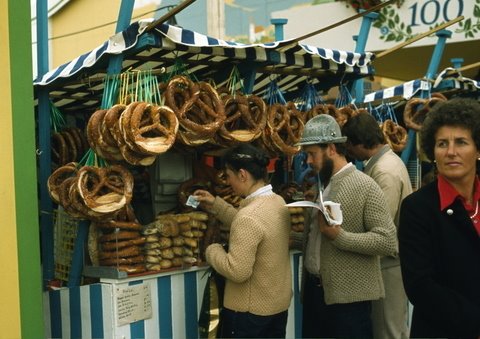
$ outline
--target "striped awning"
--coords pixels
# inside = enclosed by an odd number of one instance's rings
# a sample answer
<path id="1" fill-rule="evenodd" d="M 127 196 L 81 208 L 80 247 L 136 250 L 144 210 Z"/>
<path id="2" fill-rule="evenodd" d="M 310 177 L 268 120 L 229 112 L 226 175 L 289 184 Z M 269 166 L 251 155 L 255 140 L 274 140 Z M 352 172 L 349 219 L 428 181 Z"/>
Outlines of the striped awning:
<path id="1" fill-rule="evenodd" d="M 399 100 L 403 99 L 407 100 L 415 96 L 420 90 L 424 90 L 432 92 L 461 91 L 469 91 L 474 92 L 480 90 L 480 82 L 475 80 L 463 77 L 455 68 L 447 68 L 440 72 L 435 81 L 429 81 L 425 79 L 416 79 L 397 86 L 391 87 L 367 94 L 364 99 L 364 103 L 368 103 L 376 101 L 386 101 Z"/>
<path id="2" fill-rule="evenodd" d="M 367 103 L 377 101 L 392 100 L 396 99 L 397 100 L 405 99 L 407 100 L 414 96 L 418 91 L 422 90 L 428 90 L 431 88 L 431 84 L 427 81 L 419 79 L 417 79 L 392 87 L 391 87 L 365 95 L 364 102 Z"/>
<path id="3" fill-rule="evenodd" d="M 373 74 L 372 60 L 375 56 L 371 53 L 358 53 L 322 48 L 300 44 L 294 40 L 259 44 L 245 44 L 217 39 L 179 27 L 163 24 L 155 29 L 147 31 L 146 27 L 152 21 L 144 20 L 132 24 L 125 30 L 115 35 L 93 50 L 80 56 L 73 60 L 50 71 L 40 78 L 34 81 L 35 88 L 48 88 L 50 95 L 56 106 L 68 110 L 95 109 L 101 100 L 104 79 L 106 75 L 109 61 L 116 55 L 122 55 L 122 72 L 128 70 L 164 70 L 169 73 L 179 58 L 188 68 L 188 73 L 200 80 L 207 80 L 219 86 L 225 85 L 235 64 L 244 77 L 254 74 L 253 94 L 262 96 L 267 92 L 270 82 L 274 79 L 288 100 L 296 98 L 307 82 L 313 83 L 319 90 L 327 90 L 342 82 Z"/>

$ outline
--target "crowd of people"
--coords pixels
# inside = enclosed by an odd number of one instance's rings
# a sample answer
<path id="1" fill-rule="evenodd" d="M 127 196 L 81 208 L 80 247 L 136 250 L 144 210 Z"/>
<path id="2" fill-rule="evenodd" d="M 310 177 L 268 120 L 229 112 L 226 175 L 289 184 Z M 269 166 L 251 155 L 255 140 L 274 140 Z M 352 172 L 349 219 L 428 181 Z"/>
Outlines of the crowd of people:
<path id="1" fill-rule="evenodd" d="M 300 246 L 303 256 L 301 292 L 302 296 L 302 338 L 480 338 L 480 216 L 479 212 L 480 184 L 478 171 L 480 156 L 480 103 L 472 99 L 455 98 L 438 104 L 429 112 L 419 134 L 421 150 L 435 166 L 435 177 L 414 192 L 405 164 L 389 147 L 376 120 L 366 112 L 353 117 L 341 128 L 332 116 L 321 114 L 308 121 L 298 145 L 302 147 L 306 161 L 317 177 L 315 194 L 311 199 L 319 203 L 327 200 L 340 204 L 342 223 L 330 223 L 323 213 L 314 208 L 306 209 L 303 237 Z M 244 198 L 238 209 L 205 190 L 197 190 L 194 194 L 203 209 L 210 211 L 230 229 L 228 244 L 214 243 L 207 247 L 206 258 L 211 267 L 226 279 L 220 329 L 217 335 L 222 338 L 284 338 L 292 294 L 292 279 L 289 254 L 290 216 L 284 198 L 274 191 L 267 178 L 268 157 L 262 150 L 248 144 L 243 144 L 229 150 L 223 158 L 228 183 L 236 193 Z"/>

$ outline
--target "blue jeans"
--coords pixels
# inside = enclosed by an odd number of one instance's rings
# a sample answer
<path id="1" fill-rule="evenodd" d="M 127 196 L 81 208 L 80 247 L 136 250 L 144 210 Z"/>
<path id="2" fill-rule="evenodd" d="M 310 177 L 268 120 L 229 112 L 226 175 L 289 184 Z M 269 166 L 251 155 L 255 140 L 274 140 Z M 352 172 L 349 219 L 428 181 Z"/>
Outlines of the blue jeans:
<path id="1" fill-rule="evenodd" d="M 322 286 L 318 286 L 319 283 L 309 278 L 309 274 L 307 274 L 305 283 L 303 301 L 303 311 L 302 338 L 372 338 L 371 305 L 370 301 L 357 302 L 344 304 L 338 304 L 326 305 L 324 299 L 324 291 Z"/>
<path id="2" fill-rule="evenodd" d="M 261 316 L 246 312 L 237 312 L 224 308 L 221 313 L 221 323 L 220 338 L 285 338 L 288 313 L 288 310 L 271 316 Z"/>

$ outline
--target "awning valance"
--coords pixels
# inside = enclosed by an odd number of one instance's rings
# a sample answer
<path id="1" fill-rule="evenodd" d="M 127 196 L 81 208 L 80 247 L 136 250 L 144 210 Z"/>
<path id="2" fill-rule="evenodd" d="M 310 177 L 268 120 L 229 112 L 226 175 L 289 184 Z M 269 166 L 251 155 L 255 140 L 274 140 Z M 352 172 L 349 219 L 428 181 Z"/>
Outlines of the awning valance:
<path id="1" fill-rule="evenodd" d="M 217 39 L 192 31 L 175 26 L 164 24 L 150 31 L 145 30 L 151 20 L 144 20 L 132 24 L 125 30 L 115 35 L 93 50 L 80 56 L 73 60 L 50 71 L 40 78 L 34 81 L 35 88 L 47 86 L 57 106 L 68 110 L 95 109 L 101 100 L 103 81 L 110 58 L 116 55 L 122 55 L 122 71 L 131 69 L 140 70 L 158 70 L 163 68 L 168 72 L 174 67 L 175 61 L 179 59 L 188 67 L 188 72 L 198 79 L 212 81 L 219 86 L 224 85 L 227 81 L 233 65 L 237 65 L 241 73 L 245 74 L 254 69 L 255 75 L 253 93 L 261 96 L 265 94 L 272 79 L 276 80 L 281 91 L 293 98 L 304 87 L 307 81 L 316 85 L 319 90 L 327 90 L 343 81 L 351 80 L 373 74 L 372 60 L 375 56 L 371 53 L 358 53 L 322 48 L 300 44 L 294 40 L 259 44 L 245 44 Z"/>

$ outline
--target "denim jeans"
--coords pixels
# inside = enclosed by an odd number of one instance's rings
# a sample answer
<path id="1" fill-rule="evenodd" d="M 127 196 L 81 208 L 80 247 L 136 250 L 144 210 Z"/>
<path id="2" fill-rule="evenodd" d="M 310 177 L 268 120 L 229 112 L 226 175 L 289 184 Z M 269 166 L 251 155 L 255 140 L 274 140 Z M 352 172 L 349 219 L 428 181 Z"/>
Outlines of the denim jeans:
<path id="1" fill-rule="evenodd" d="M 324 291 L 322 286 L 318 286 L 313 279 L 309 279 L 307 273 L 303 301 L 303 311 L 302 338 L 372 338 L 371 305 L 371 301 L 356 302 L 352 303 L 326 305 L 324 301 Z"/>
<path id="2" fill-rule="evenodd" d="M 274 315 L 266 316 L 261 316 L 246 312 L 237 312 L 224 308 L 221 313 L 221 319 L 222 325 L 221 327 L 220 338 L 285 338 L 288 313 L 288 310 Z"/>

